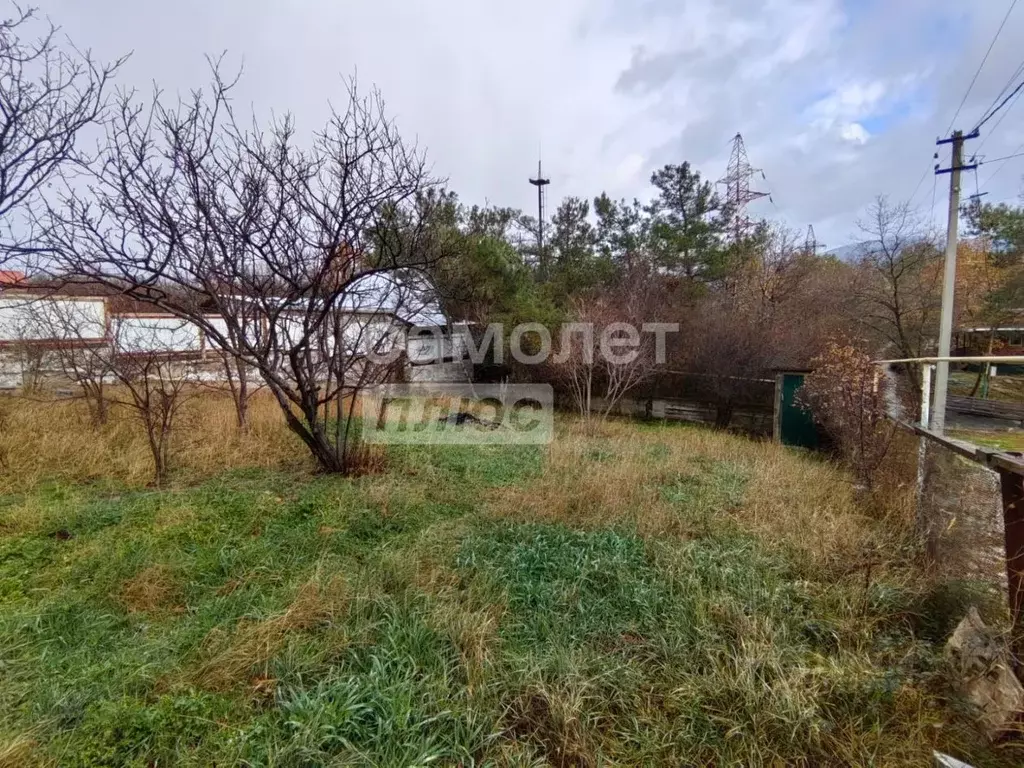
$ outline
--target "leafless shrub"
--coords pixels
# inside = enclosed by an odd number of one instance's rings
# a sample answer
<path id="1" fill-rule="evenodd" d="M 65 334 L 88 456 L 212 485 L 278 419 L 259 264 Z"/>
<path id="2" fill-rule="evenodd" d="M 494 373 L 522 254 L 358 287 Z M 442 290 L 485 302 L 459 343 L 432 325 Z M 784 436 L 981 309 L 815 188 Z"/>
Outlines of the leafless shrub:
<path id="1" fill-rule="evenodd" d="M 832 341 L 823 354 L 813 361 L 813 372 L 807 376 L 799 394 L 800 400 L 829 434 L 857 477 L 869 490 L 873 487 L 877 471 L 885 460 L 897 426 L 887 415 L 889 382 L 872 363 L 869 355 L 849 342 Z"/>
<path id="2" fill-rule="evenodd" d="M 88 406 L 92 423 L 96 426 L 106 424 L 108 413 L 107 385 L 113 380 L 111 356 L 106 337 L 105 310 L 99 301 L 79 301 L 69 298 L 41 295 L 28 297 L 9 306 L 16 321 L 28 329 L 42 361 L 67 381 L 77 385 Z"/>
<path id="3" fill-rule="evenodd" d="M 656 364 L 654 339 L 642 333 L 638 319 L 625 312 L 614 302 L 605 296 L 592 299 L 574 301 L 570 317 L 579 328 L 562 334 L 559 353 L 554 364 L 556 374 L 567 388 L 577 410 L 586 420 L 595 415 L 603 422 L 625 395 L 650 376 Z M 594 407 L 595 396 L 602 399 L 601 408 Z"/>
<path id="4" fill-rule="evenodd" d="M 189 376 L 189 363 L 181 356 L 180 345 L 173 342 L 174 330 L 132 327 L 126 318 L 118 318 L 112 324 L 110 363 L 109 371 L 122 393 L 115 401 L 130 408 L 144 427 L 154 466 L 154 480 L 157 485 L 165 483 L 170 467 L 172 439 L 176 421 L 183 405 L 196 386 Z"/>

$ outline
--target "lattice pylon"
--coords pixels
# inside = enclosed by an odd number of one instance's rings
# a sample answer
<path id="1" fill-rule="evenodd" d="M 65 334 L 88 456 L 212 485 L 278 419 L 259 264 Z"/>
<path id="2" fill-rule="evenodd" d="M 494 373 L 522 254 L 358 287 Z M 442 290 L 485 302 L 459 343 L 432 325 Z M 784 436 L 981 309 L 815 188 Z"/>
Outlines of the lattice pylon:
<path id="1" fill-rule="evenodd" d="M 819 250 L 824 248 L 825 246 L 817 241 L 813 225 L 808 225 L 807 233 L 805 243 L 805 251 L 810 255 L 815 255 Z"/>
<path id="2" fill-rule="evenodd" d="M 731 229 L 734 242 L 742 240 L 751 229 L 751 223 L 745 212 L 747 204 L 754 200 L 769 196 L 769 193 L 752 190 L 750 186 L 750 179 L 758 174 L 765 178 L 762 170 L 751 167 L 741 133 L 737 133 L 733 139 L 733 146 L 726 175 L 716 183 L 726 187 L 725 198 L 732 216 Z"/>

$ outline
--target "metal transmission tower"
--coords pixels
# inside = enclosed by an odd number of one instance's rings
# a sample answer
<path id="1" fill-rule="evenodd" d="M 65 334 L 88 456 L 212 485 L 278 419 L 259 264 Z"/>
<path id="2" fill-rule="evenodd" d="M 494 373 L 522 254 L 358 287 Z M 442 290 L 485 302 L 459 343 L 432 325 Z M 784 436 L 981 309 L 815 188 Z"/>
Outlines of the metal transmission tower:
<path id="1" fill-rule="evenodd" d="M 541 161 L 538 159 L 538 169 L 537 178 L 528 180 L 531 184 L 537 187 L 538 197 L 538 266 L 542 277 L 546 276 L 546 269 L 547 265 L 544 250 L 544 227 L 545 187 L 550 184 L 550 179 L 544 178 L 542 172 Z"/>
<path id="2" fill-rule="evenodd" d="M 810 255 L 815 255 L 819 249 L 823 249 L 825 245 L 818 242 L 816 239 L 815 233 L 813 225 L 809 225 L 807 231 L 805 243 L 805 251 Z"/>
<path id="3" fill-rule="evenodd" d="M 750 185 L 751 178 L 758 174 L 765 180 L 763 170 L 751 168 L 741 133 L 737 133 L 733 139 L 733 146 L 726 176 L 716 183 L 726 186 L 726 201 L 732 216 L 732 235 L 735 242 L 739 242 L 750 231 L 751 223 L 745 212 L 746 205 L 754 200 L 764 197 L 770 197 L 770 193 L 751 190 Z"/>

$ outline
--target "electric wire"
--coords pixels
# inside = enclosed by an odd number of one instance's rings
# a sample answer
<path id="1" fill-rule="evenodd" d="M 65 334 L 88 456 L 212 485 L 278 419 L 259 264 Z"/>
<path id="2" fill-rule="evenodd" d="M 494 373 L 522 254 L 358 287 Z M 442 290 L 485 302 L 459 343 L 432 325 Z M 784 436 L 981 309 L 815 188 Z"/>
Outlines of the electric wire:
<path id="1" fill-rule="evenodd" d="M 1016 5 L 1019 0 L 1012 0 L 1009 8 L 991 41 L 987 50 L 972 79 L 945 133 L 948 135 L 968 98 L 994 46 L 1006 24 Z"/>

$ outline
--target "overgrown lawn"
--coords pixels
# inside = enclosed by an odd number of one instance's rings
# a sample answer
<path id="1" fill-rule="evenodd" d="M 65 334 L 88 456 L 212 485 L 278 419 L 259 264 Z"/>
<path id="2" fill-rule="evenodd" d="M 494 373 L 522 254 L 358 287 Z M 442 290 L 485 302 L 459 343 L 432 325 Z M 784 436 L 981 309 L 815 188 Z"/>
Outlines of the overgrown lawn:
<path id="1" fill-rule="evenodd" d="M 461 765 L 926 764 L 935 746 L 982 765 L 1017 765 L 1022 752 L 985 746 L 949 697 L 941 671 L 941 642 L 969 598 L 944 600 L 920 572 L 906 514 L 866 514 L 841 472 L 824 462 L 767 444 L 693 428 L 613 424 L 595 432 L 564 422 L 552 447 L 405 447 L 389 453 L 386 473 L 354 479 L 315 477 L 298 467 L 233 469 L 157 491 L 125 483 L 71 484 L 57 477 L 0 497 L 0 765 Z"/>

